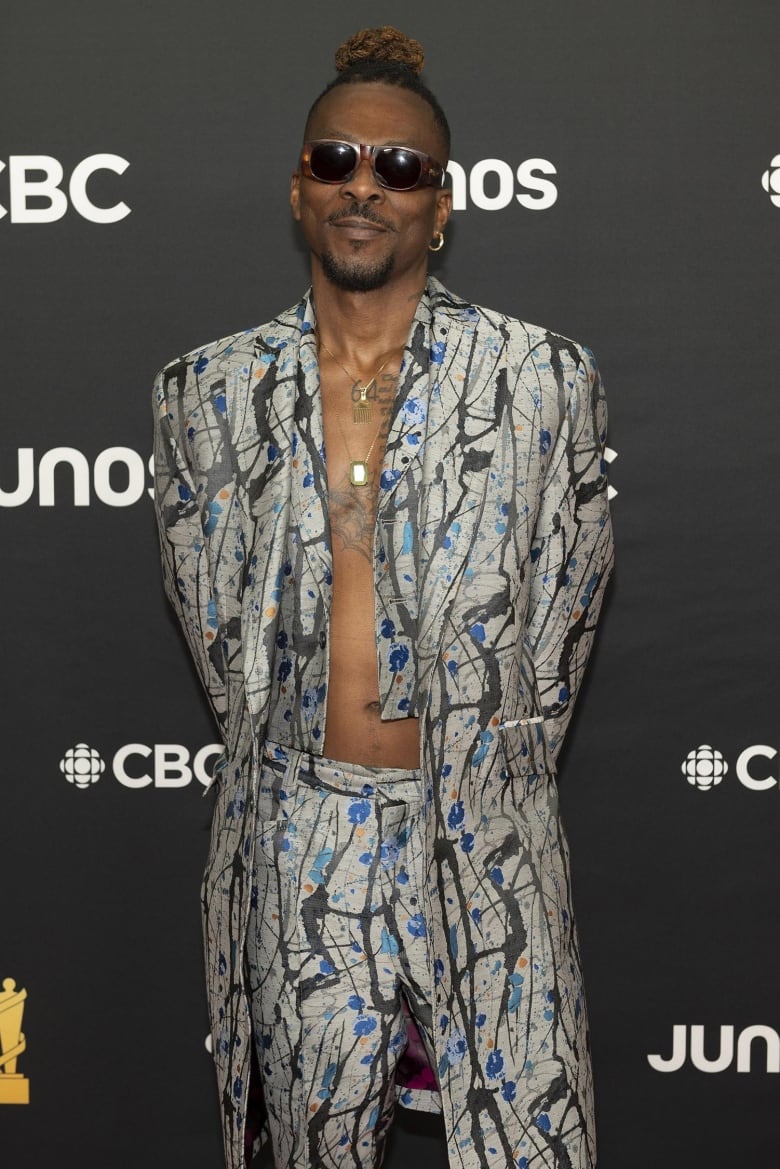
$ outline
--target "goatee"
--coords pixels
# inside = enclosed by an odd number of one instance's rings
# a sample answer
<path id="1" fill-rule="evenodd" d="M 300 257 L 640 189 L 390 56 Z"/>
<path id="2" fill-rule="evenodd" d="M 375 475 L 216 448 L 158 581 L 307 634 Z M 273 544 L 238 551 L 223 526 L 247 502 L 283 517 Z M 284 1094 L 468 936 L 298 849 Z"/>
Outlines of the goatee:
<path id="1" fill-rule="evenodd" d="M 394 257 L 391 255 L 382 260 L 371 263 L 361 263 L 357 261 L 339 261 L 329 252 L 323 252 L 320 257 L 323 273 L 339 289 L 349 292 L 369 292 L 380 288 L 386 284 L 394 268 Z"/>

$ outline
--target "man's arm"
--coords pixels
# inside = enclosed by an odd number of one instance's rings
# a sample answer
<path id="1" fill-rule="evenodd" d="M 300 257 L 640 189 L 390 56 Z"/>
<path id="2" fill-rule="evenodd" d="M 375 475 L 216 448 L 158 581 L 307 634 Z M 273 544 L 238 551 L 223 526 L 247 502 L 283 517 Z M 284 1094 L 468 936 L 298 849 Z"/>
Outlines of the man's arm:
<path id="1" fill-rule="evenodd" d="M 213 519 L 209 510 L 209 493 L 196 485 L 199 475 L 186 456 L 189 446 L 182 441 L 177 411 L 169 396 L 169 383 L 174 390 L 184 374 L 179 366 L 177 380 L 173 370 L 163 371 L 155 382 L 155 428 L 154 449 L 155 509 L 159 532 L 164 588 L 181 625 L 221 734 L 225 738 L 226 700 L 225 671 L 218 634 L 218 616 L 210 581 L 207 534 Z"/>
<path id="2" fill-rule="evenodd" d="M 569 722 L 591 650 L 606 583 L 613 566 L 613 542 L 607 495 L 606 464 L 604 458 L 607 415 L 605 397 L 595 360 L 590 350 L 582 349 L 575 381 L 547 469 L 531 552 L 531 584 L 527 638 L 532 656 L 552 753 L 557 757 Z"/>

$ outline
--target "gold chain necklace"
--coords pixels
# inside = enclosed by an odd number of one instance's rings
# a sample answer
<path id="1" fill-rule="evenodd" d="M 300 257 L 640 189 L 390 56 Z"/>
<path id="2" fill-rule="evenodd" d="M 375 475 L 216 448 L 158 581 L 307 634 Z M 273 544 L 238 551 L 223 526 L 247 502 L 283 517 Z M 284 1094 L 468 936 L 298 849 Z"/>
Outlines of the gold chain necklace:
<path id="1" fill-rule="evenodd" d="M 353 404 L 353 423 L 366 423 L 371 421 L 372 415 L 372 405 L 366 396 L 371 388 L 376 384 L 376 380 L 389 361 L 392 353 L 384 361 L 365 385 L 361 384 L 359 379 L 342 363 L 324 342 L 320 338 L 320 344 L 352 381 L 357 383 L 360 395 L 359 400 Z"/>
<path id="2" fill-rule="evenodd" d="M 351 454 L 340 418 L 336 414 L 336 420 L 338 424 L 350 462 L 350 483 L 357 487 L 367 486 L 369 481 L 368 474 L 368 463 L 372 452 L 381 432 L 384 420 L 381 421 L 379 427 L 363 460 L 353 460 Z"/>

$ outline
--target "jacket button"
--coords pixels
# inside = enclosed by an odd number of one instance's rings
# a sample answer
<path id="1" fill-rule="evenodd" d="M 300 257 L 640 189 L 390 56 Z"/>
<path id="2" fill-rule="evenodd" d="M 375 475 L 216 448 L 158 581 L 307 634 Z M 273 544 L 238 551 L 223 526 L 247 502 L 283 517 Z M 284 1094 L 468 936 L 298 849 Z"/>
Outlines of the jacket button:
<path id="1" fill-rule="evenodd" d="M 321 630 L 319 634 L 319 644 L 320 648 L 324 649 L 326 645 L 327 638 L 324 630 Z"/>

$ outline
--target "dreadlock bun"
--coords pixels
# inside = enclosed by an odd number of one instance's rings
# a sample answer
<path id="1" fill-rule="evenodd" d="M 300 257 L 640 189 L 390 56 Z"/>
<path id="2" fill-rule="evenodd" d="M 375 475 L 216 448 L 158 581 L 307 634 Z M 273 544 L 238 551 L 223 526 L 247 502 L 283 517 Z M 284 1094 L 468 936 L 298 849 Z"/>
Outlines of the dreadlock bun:
<path id="1" fill-rule="evenodd" d="M 367 62 L 386 62 L 406 67 L 417 76 L 421 72 L 424 62 L 424 52 L 421 43 L 390 26 L 383 26 L 379 28 L 364 29 L 357 32 L 341 44 L 335 53 L 335 64 L 337 71 L 341 73 L 360 63 Z"/>

